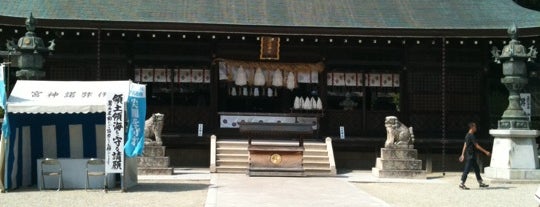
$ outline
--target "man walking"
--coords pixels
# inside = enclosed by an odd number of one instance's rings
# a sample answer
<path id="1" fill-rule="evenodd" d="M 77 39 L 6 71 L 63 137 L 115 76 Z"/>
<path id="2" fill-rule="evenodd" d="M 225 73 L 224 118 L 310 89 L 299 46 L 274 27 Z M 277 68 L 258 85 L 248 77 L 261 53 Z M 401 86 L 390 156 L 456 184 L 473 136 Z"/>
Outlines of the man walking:
<path id="1" fill-rule="evenodd" d="M 482 178 L 480 174 L 480 170 L 477 162 L 476 155 L 477 150 L 483 152 L 486 156 L 490 156 L 490 152 L 481 147 L 477 142 L 475 135 L 474 135 L 477 130 L 476 123 L 472 122 L 468 124 L 469 130 L 465 137 L 465 141 L 463 147 L 461 155 L 459 158 L 460 163 L 466 160 L 465 165 L 461 179 L 461 184 L 458 186 L 462 189 L 467 190 L 469 189 L 465 184 L 468 174 L 472 167 L 475 172 L 476 178 L 479 184 L 479 187 L 483 188 L 484 187 L 488 187 L 489 185 L 483 183 Z"/>

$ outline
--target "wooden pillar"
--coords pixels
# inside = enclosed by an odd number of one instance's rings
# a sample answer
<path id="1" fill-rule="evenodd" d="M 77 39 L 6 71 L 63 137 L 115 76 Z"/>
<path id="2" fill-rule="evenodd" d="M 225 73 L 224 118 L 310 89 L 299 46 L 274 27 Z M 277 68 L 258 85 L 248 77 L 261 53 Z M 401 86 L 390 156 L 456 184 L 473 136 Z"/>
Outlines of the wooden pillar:
<path id="1" fill-rule="evenodd" d="M 96 58 L 97 56 L 96 73 L 96 80 L 100 80 L 101 78 L 101 28 L 98 28 L 97 31 L 97 51 Z"/>
<path id="2" fill-rule="evenodd" d="M 444 37 L 442 38 L 441 47 L 441 124 L 442 146 L 442 165 L 443 177 L 445 174 L 446 166 L 445 166 L 446 144 L 446 89 L 446 38 Z"/>

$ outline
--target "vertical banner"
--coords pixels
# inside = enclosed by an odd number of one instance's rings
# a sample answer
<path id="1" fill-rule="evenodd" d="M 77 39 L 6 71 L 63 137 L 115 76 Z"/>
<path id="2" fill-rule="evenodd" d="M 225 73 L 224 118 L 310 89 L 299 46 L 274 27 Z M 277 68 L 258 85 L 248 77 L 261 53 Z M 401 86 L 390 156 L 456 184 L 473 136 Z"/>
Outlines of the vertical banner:
<path id="1" fill-rule="evenodd" d="M 130 84 L 130 89 L 127 106 L 127 113 L 129 122 L 128 131 L 128 136 L 126 142 L 124 146 L 124 151 L 127 157 L 134 157 L 142 154 L 144 149 L 144 132 L 146 109 L 146 90 L 145 85 L 137 84 Z"/>
<path id="2" fill-rule="evenodd" d="M 105 148 L 105 169 L 106 173 L 123 173 L 124 155 L 123 145 L 124 143 L 124 98 L 125 98 L 123 94 L 107 93 L 106 106 L 106 114 L 105 133 L 106 137 Z"/>
<path id="3" fill-rule="evenodd" d="M 5 186 L 4 187 L 5 164 L 4 159 L 5 161 L 5 154 L 7 144 L 6 140 L 9 136 L 9 126 L 7 117 L 6 104 L 7 99 L 5 83 L 4 70 L 5 66 L 4 64 L 0 64 L 0 106 L 4 111 L 4 117 L 2 125 L 2 129 L 0 139 L 0 192 L 4 192 Z"/>
<path id="4" fill-rule="evenodd" d="M 10 135 L 9 126 L 8 115 L 6 107 L 7 103 L 7 93 L 6 89 L 4 71 L 5 65 L 1 63 L 0 68 L 0 107 L 4 110 L 4 114 L 2 126 L 1 131 L 2 129 L 2 139 L 8 139 Z"/>

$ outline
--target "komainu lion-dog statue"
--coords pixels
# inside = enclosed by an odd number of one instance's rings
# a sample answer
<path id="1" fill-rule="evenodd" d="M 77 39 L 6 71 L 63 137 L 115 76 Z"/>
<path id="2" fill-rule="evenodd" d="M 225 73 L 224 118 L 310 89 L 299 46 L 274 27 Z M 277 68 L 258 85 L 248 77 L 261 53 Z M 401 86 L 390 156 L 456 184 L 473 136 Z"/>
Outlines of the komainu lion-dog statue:
<path id="1" fill-rule="evenodd" d="M 404 124 L 400 122 L 396 116 L 387 116 L 385 119 L 385 126 L 387 133 L 387 138 L 385 144 L 385 148 L 407 148 L 408 146 L 413 144 L 414 140 L 413 130 L 412 127 L 408 128 Z"/>
<path id="2" fill-rule="evenodd" d="M 163 128 L 164 120 L 164 114 L 158 113 L 154 113 L 150 118 L 145 121 L 144 135 L 145 139 L 145 144 L 148 145 L 158 145 L 158 146 L 162 145 L 161 133 Z"/>

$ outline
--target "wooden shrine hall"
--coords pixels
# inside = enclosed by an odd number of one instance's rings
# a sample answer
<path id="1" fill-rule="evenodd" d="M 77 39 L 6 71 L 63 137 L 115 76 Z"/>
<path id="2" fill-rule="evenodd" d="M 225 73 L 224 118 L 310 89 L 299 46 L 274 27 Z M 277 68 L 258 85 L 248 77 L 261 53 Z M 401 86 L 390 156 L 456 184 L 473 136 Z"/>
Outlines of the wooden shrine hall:
<path id="1" fill-rule="evenodd" d="M 334 168 L 370 169 L 385 138 L 384 117 L 395 116 L 403 123 L 414 128 L 415 142 L 423 160 L 429 156 L 435 163 L 433 170 L 453 169 L 452 163 L 460 148 L 469 121 L 478 122 L 480 140 L 484 147 L 490 148 L 492 140 L 487 131 L 495 127 L 507 103 L 507 91 L 501 83 L 501 66 L 493 62 L 490 52 L 493 47 L 501 48 L 510 40 L 505 30 L 514 23 L 519 27 L 519 40 L 525 45 L 537 46 L 540 41 L 540 13 L 509 0 L 475 1 L 458 0 L 445 2 L 416 0 L 390 1 L 369 0 L 359 3 L 352 1 L 233 1 L 188 0 L 180 1 L 106 0 L 88 1 L 38 1 L 21 0 L 14 2 L 4 2 L 0 8 L 0 41 L 16 39 L 25 34 L 24 19 L 32 12 L 37 21 L 36 34 L 46 40 L 55 39 L 56 49 L 45 61 L 45 80 L 130 80 L 147 85 L 147 114 L 164 113 L 163 142 L 171 159 L 171 166 L 210 166 L 214 160 L 218 172 L 245 170 L 246 162 L 246 156 L 249 136 L 240 130 L 242 123 L 261 123 L 308 124 L 313 131 L 304 137 L 304 162 L 310 156 L 304 166 L 316 169 L 328 169 L 333 163 L 320 163 L 316 158 L 328 156 L 331 149 Z M 529 63 L 529 84 L 524 92 L 530 95 L 532 128 L 539 127 L 540 80 L 538 63 Z M 239 151 L 245 154 L 220 158 L 212 157 L 212 135 L 217 136 L 216 154 L 233 154 Z M 10 88 L 17 81 L 13 71 L 9 76 Z M 228 164 L 219 160 L 229 160 L 233 167 L 219 168 Z M 8 56 L 3 62 L 11 61 Z"/>

